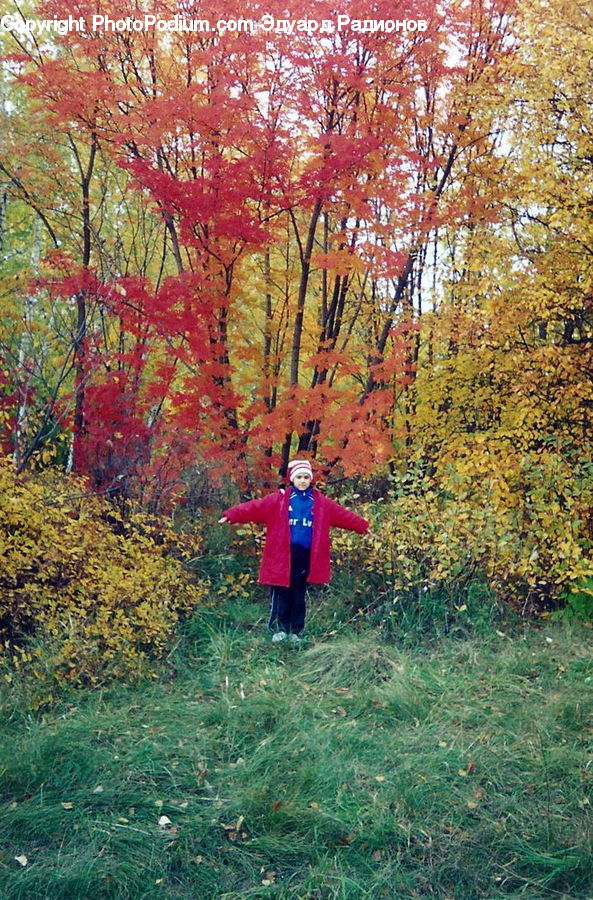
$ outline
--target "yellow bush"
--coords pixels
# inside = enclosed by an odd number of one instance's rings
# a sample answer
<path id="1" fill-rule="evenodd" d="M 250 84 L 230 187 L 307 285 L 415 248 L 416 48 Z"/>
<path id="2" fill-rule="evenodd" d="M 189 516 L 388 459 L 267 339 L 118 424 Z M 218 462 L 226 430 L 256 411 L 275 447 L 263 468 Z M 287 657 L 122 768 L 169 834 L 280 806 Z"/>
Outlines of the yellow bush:
<path id="1" fill-rule="evenodd" d="M 396 601 L 400 595 L 439 586 L 463 585 L 474 576 L 484 577 L 500 599 L 526 612 L 541 612 L 561 605 L 574 586 L 593 575 L 590 529 L 593 506 L 593 483 L 589 475 L 590 464 L 585 460 L 581 468 L 551 447 L 536 453 L 523 452 L 519 447 L 478 436 L 464 445 L 451 446 L 429 478 L 405 476 L 394 481 L 392 496 L 361 511 L 372 521 L 372 536 L 366 543 L 357 542 L 347 533 L 336 533 L 333 544 L 339 555 L 345 551 L 380 580 L 384 593 Z"/>
<path id="2" fill-rule="evenodd" d="M 114 676 L 132 676 L 146 670 L 149 659 L 163 655 L 179 618 L 200 603 L 205 591 L 204 585 L 192 584 L 183 564 L 183 556 L 196 553 L 189 540 L 173 534 L 167 527 L 155 527 L 141 514 L 125 516 L 104 499 L 89 494 L 85 482 L 49 471 L 26 477 L 16 475 L 7 459 L 0 460 L 0 551 L 3 563 L 0 573 L 0 639 L 16 663 L 35 669 L 37 657 L 26 649 L 30 638 L 42 638 L 51 657 L 51 668 L 57 679 L 94 684 Z"/>

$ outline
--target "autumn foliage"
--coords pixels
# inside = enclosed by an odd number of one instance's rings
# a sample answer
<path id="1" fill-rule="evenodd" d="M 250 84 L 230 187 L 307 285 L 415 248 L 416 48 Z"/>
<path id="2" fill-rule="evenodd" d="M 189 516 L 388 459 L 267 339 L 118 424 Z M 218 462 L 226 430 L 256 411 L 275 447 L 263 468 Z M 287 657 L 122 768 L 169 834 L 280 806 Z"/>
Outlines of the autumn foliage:
<path id="1" fill-rule="evenodd" d="M 2 221 L 6 274 L 2 281 L 0 410 L 4 445 L 22 471 L 54 461 L 90 478 L 96 491 L 137 499 L 154 511 L 169 509 L 186 495 L 188 482 L 230 473 L 246 494 L 273 484 L 291 452 L 312 456 L 330 478 L 389 474 L 396 482 L 413 472 L 417 504 L 410 501 L 409 543 L 421 541 L 420 511 L 427 505 L 437 569 L 445 564 L 444 535 L 453 535 L 504 597 L 508 592 L 527 608 L 562 597 L 590 571 L 592 382 L 591 155 L 593 128 L 589 60 L 593 37 L 586 11 L 562 1 L 348 2 L 349 25 L 320 33 L 296 26 L 307 17 L 336 23 L 333 4 L 318 0 L 311 10 L 272 3 L 242 6 L 242 17 L 294 21 L 295 27 L 229 33 L 69 32 L 40 45 L 5 34 L 4 78 L 10 99 L 1 112 L 7 151 L 0 166 L 6 196 Z M 236 8 L 225 2 L 188 4 L 186 14 L 213 21 L 237 17 Z M 354 28 L 352 21 L 426 20 L 425 30 Z M 96 7 L 84 1 L 66 4 L 73 15 L 91 18 Z M 49 18 L 65 14 L 64 4 L 45 2 L 35 12 Z M 154 14 L 170 19 L 171 4 L 154 2 Z M 118 18 L 116 4 L 103 2 L 101 11 Z"/>
<path id="2" fill-rule="evenodd" d="M 197 550 L 197 538 L 190 542 L 154 527 L 142 514 L 122 515 L 112 504 L 90 493 L 83 479 L 66 478 L 51 472 L 25 479 L 19 478 L 5 461 L 0 468 L 0 547 L 3 563 L 0 579 L 0 643 L 18 667 L 28 669 L 49 692 L 58 682 L 96 684 L 114 676 L 136 677 L 149 671 L 149 661 L 161 655 L 168 646 L 179 617 L 192 611 L 204 598 L 205 586 L 193 582 L 183 563 Z M 46 650 L 40 656 L 35 649 L 43 642 Z"/>
<path id="3" fill-rule="evenodd" d="M 269 477 L 295 447 L 351 474 L 372 471 L 386 462 L 405 422 L 397 410 L 416 375 L 420 284 L 426 250 L 442 222 L 459 222 L 473 210 L 473 198 L 461 188 L 449 201 L 458 159 L 485 136 L 472 125 L 480 80 L 494 78 L 505 53 L 508 0 L 489 3 L 480 18 L 457 5 L 375 3 L 349 6 L 350 19 L 424 19 L 426 30 L 364 33 L 349 26 L 324 37 L 304 31 L 205 36 L 179 33 L 166 40 L 156 32 L 67 34 L 57 39 L 57 53 L 14 53 L 11 58 L 23 104 L 39 131 L 13 192 L 26 202 L 26 177 L 34 184 L 59 254 L 49 255 L 38 289 L 70 320 L 69 376 L 59 388 L 63 409 L 51 397 L 51 415 L 74 434 L 73 468 L 91 474 L 99 486 L 119 475 L 156 502 L 173 491 L 180 474 L 199 457 L 211 467 L 232 465 L 244 484 Z M 73 216 L 67 224 L 53 221 L 51 209 L 58 188 Z M 283 7 L 250 5 L 241 14 L 259 21 L 264 12 L 284 20 Z M 315 20 L 335 20 L 331 4 L 316 3 Z M 42 439 L 19 433 L 22 456 Z M 16 151 L 23 123 L 8 115 Z M 38 9 L 49 18 L 62 10 L 48 2 Z M 75 12 L 89 18 L 94 9 L 78 3 Z M 53 185 L 38 180 L 50 163 Z M 60 135 L 59 149 L 48 147 L 50 133 Z M 235 12 L 223 2 L 216 19 Z M 168 5 L 156 3 L 154 13 L 167 15 Z M 452 60 L 451 41 L 461 42 Z M 204 17 L 215 11 L 200 5 Z"/>

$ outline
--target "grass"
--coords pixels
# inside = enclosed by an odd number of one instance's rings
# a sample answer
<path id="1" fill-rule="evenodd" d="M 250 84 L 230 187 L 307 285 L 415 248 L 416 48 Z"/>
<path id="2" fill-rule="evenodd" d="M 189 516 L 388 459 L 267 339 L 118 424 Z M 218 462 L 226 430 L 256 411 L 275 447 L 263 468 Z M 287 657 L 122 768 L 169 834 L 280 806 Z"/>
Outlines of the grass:
<path id="1" fill-rule="evenodd" d="M 216 613 L 208 610 L 189 623 L 183 640 L 155 682 L 73 695 L 48 713 L 32 715 L 21 705 L 18 682 L 2 698 L 0 842 L 0 897 L 4 900 L 148 900 L 154 898 L 198 900 L 378 898 L 464 900 L 593 898 L 592 810 L 593 756 L 593 660 L 590 653 L 591 629 L 559 624 L 487 632 L 482 638 L 451 636 L 415 647 L 385 642 L 378 630 L 337 627 L 330 636 L 314 614 L 311 633 L 303 648 L 270 644 L 256 606 L 244 601 Z"/>

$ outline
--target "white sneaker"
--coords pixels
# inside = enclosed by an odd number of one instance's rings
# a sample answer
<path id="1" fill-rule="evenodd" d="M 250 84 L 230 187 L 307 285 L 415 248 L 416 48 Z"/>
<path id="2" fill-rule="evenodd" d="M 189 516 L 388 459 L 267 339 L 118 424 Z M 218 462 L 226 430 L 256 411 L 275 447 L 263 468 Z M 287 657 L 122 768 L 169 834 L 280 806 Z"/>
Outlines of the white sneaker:
<path id="1" fill-rule="evenodd" d="M 301 639 L 300 635 L 299 635 L 295 633 L 291 633 L 289 636 L 289 640 L 294 643 L 300 643 L 302 639 Z"/>
<path id="2" fill-rule="evenodd" d="M 283 631 L 279 631 L 275 633 L 274 633 L 272 637 L 272 642 L 279 642 L 283 641 L 287 638 L 287 634 Z"/>

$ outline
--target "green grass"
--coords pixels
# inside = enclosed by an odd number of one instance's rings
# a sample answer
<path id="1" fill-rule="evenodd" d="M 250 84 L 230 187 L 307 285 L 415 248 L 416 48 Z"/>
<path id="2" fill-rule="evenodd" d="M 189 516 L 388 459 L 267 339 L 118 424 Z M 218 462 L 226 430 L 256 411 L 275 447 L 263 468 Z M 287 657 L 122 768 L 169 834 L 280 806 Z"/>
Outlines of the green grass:
<path id="1" fill-rule="evenodd" d="M 176 898 L 196 900 L 380 898 L 463 900 L 593 898 L 593 665 L 590 628 L 552 624 L 474 638 L 447 637 L 415 648 L 386 643 L 378 631 L 337 627 L 331 636 L 311 616 L 313 635 L 302 648 L 270 644 L 256 606 L 246 602 L 218 613 L 205 612 L 188 625 L 184 640 L 153 683 L 72 695 L 49 713 L 29 715 L 22 706 L 17 682 L 4 694 L 1 747 L 0 897 L 4 900 L 90 900 Z"/>

